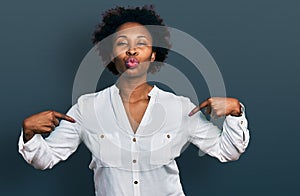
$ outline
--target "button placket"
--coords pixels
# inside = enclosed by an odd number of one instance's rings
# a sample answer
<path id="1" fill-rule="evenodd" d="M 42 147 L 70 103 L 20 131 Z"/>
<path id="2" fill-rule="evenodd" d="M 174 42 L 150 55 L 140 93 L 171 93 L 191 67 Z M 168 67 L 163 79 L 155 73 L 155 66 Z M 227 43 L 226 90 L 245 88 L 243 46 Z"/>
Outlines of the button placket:
<path id="1" fill-rule="evenodd" d="M 139 169 L 137 162 L 138 158 L 138 152 L 136 144 L 134 144 L 136 143 L 132 144 L 131 151 L 131 163 L 132 171 L 138 171 Z"/>
<path id="2" fill-rule="evenodd" d="M 131 147 L 131 156 L 132 176 L 133 184 L 134 196 L 139 196 L 140 194 L 140 186 L 139 171 L 139 167 L 137 162 L 138 158 L 138 147 L 137 138 L 135 137 L 132 138 Z"/>
<path id="3" fill-rule="evenodd" d="M 133 137 L 132 140 L 131 151 L 132 169 L 133 171 L 137 171 L 138 170 L 138 166 L 137 161 L 138 155 L 137 151 L 138 151 L 137 141 L 136 137 Z"/>

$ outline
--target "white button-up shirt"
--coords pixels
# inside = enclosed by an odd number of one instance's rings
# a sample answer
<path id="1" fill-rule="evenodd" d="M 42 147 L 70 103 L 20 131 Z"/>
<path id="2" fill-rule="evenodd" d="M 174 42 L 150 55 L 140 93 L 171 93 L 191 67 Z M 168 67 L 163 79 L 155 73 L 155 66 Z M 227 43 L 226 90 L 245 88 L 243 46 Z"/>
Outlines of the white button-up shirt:
<path id="1" fill-rule="evenodd" d="M 77 148 L 82 140 L 92 153 L 92 160 L 89 167 L 94 171 L 95 192 L 96 196 L 120 196 L 124 195 L 141 196 L 172 196 L 180 196 L 184 195 L 180 181 L 178 168 L 174 159 L 179 156 L 186 145 L 190 142 L 197 146 L 200 150 L 224 162 L 238 159 L 241 153 L 245 151 L 249 141 L 249 134 L 245 112 L 239 117 L 227 116 L 223 124 L 223 129 L 221 130 L 206 119 L 204 115 L 200 112 L 189 118 L 188 114 L 196 106 L 187 98 L 164 91 L 155 86 L 149 93 L 150 99 L 149 103 L 136 133 L 132 130 L 116 84 L 99 92 L 81 96 L 78 101 L 67 113 L 75 119 L 77 123 L 71 123 L 63 120 L 57 128 L 45 139 L 37 133 L 30 141 L 24 144 L 21 133 L 19 141 L 19 151 L 27 162 L 39 169 L 51 168 L 61 160 L 66 160 Z"/>

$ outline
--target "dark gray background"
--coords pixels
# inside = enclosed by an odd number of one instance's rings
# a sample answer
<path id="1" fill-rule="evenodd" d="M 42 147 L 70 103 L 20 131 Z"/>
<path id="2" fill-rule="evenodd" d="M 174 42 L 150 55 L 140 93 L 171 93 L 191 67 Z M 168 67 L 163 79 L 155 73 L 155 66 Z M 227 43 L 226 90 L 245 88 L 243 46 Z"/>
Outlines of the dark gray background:
<path id="1" fill-rule="evenodd" d="M 251 133 L 251 141 L 246 153 L 238 161 L 224 164 L 208 156 L 198 157 L 196 147 L 190 146 L 178 161 L 185 193 L 192 196 L 208 195 L 298 195 L 300 161 L 298 147 L 300 133 L 298 124 L 299 98 L 299 44 L 300 27 L 299 1 L 262 0 L 190 1 L 167 1 L 157 0 L 152 2 L 168 26 L 174 27 L 186 32 L 198 39 L 211 53 L 219 66 L 224 78 L 228 96 L 238 97 L 245 105 Z M 143 5 L 151 1 L 81 1 L 77 0 L 43 1 L 34 0 L 24 1 L 1 1 L 0 10 L 0 40 L 1 70 L 0 74 L 1 100 L 1 135 L 0 140 L 1 148 L 0 195 L 33 195 L 41 196 L 92 195 L 94 191 L 92 173 L 88 168 L 90 154 L 83 145 L 65 162 L 48 171 L 39 171 L 26 164 L 16 149 L 22 121 L 26 116 L 48 109 L 66 112 L 71 105 L 73 80 L 80 62 L 92 46 L 90 39 L 95 26 L 101 18 L 100 13 L 116 5 Z M 168 63 L 181 62 L 176 55 L 171 54 Z M 203 100 L 208 96 L 207 90 L 203 90 Z M 199 80 L 191 75 L 192 82 Z"/>

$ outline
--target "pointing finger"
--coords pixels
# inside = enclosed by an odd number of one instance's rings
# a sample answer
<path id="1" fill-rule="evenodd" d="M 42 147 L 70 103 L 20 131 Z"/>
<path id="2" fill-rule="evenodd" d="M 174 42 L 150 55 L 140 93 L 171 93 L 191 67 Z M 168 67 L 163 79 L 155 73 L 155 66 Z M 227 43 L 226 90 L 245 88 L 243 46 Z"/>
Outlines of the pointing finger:
<path id="1" fill-rule="evenodd" d="M 200 110 L 209 105 L 211 103 L 207 100 L 206 100 L 199 105 Z"/>
<path id="2" fill-rule="evenodd" d="M 207 100 L 203 102 L 198 106 L 196 107 L 189 113 L 189 116 L 191 116 L 198 112 L 205 107 L 209 105 L 210 102 Z"/>
<path id="3" fill-rule="evenodd" d="M 192 116 L 193 115 L 199 111 L 200 111 L 200 107 L 198 106 L 194 108 L 189 114 L 189 116 Z"/>
<path id="4" fill-rule="evenodd" d="M 54 116 L 61 119 L 66 120 L 70 122 L 75 123 L 76 122 L 73 118 L 69 116 L 58 112 L 54 112 Z"/>

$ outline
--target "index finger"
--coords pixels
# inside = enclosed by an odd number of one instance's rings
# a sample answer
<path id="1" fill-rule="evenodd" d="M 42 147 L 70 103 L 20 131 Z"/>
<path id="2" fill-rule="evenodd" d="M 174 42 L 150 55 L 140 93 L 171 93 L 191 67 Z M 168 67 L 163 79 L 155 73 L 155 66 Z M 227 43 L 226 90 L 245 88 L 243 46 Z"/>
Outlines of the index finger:
<path id="1" fill-rule="evenodd" d="M 200 110 L 203 109 L 203 108 L 208 106 L 209 105 L 209 101 L 207 100 L 206 100 L 200 104 L 199 107 Z"/>
<path id="2" fill-rule="evenodd" d="M 191 116 L 198 112 L 205 107 L 209 105 L 209 101 L 207 100 L 203 102 L 198 106 L 196 107 L 189 113 L 189 116 Z"/>
<path id="3" fill-rule="evenodd" d="M 54 111 L 54 116 L 58 118 L 66 120 L 70 122 L 75 123 L 76 122 L 75 119 L 74 119 L 71 117 L 65 114 L 64 114 L 57 112 Z"/>

